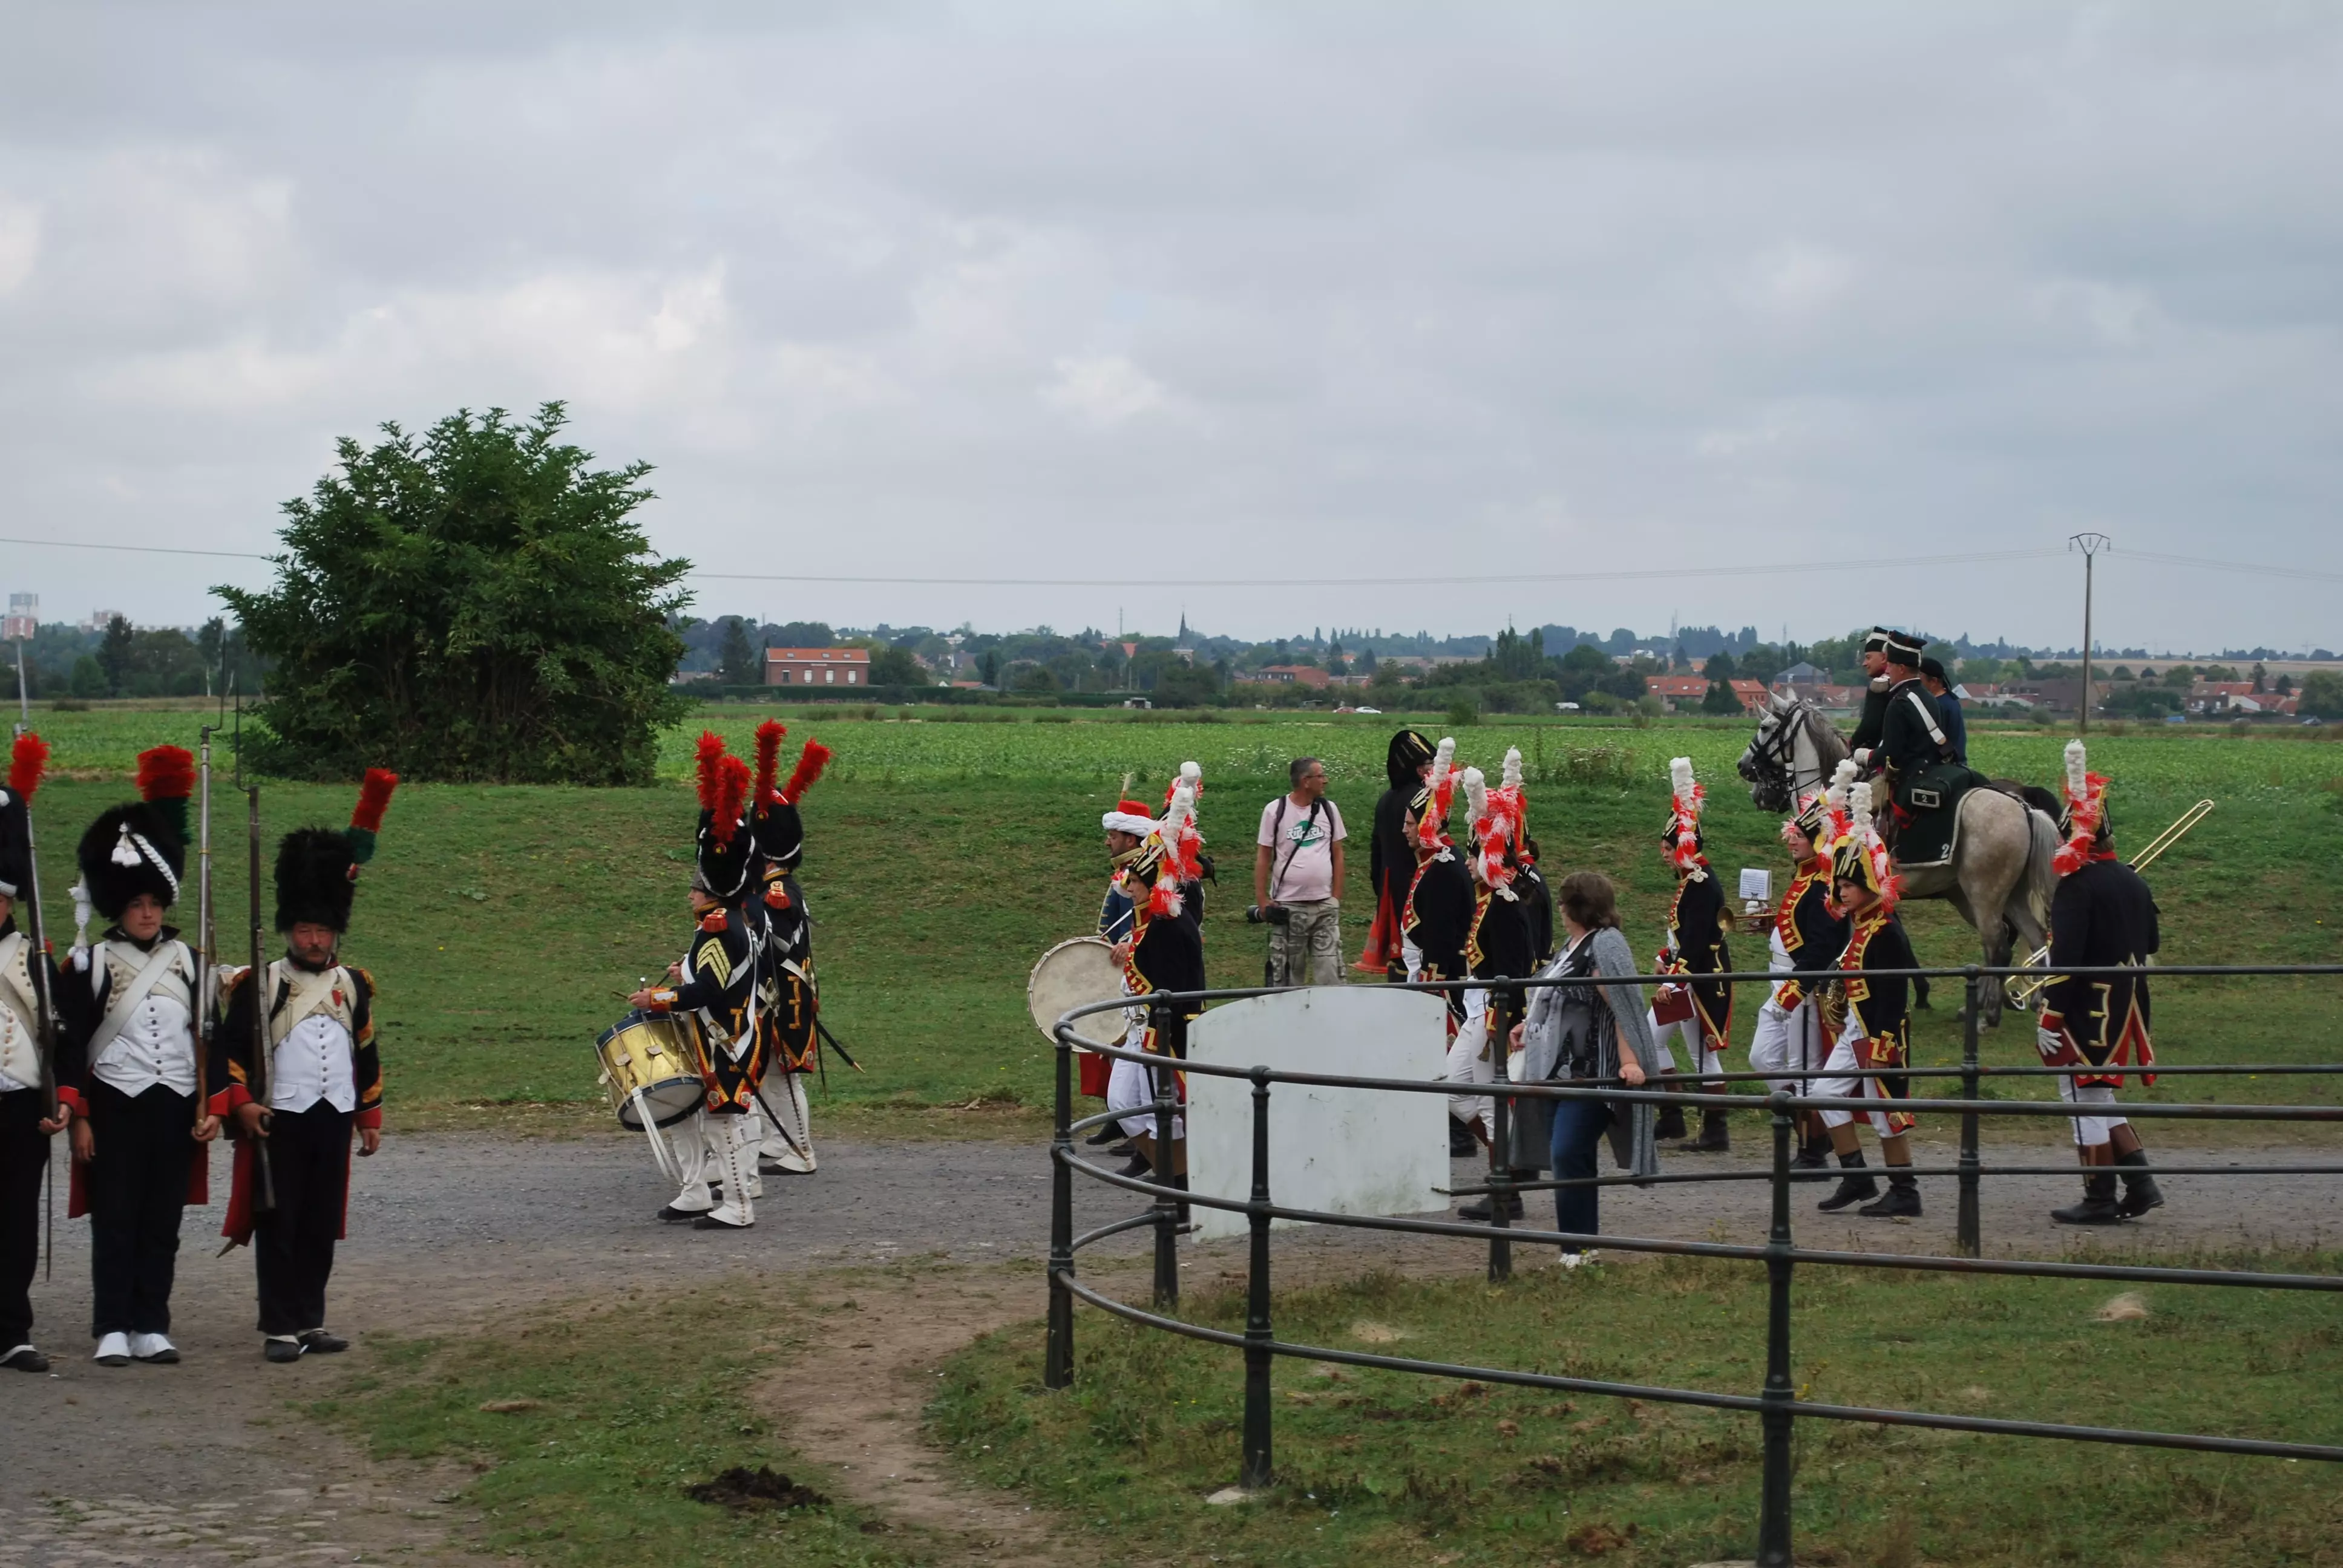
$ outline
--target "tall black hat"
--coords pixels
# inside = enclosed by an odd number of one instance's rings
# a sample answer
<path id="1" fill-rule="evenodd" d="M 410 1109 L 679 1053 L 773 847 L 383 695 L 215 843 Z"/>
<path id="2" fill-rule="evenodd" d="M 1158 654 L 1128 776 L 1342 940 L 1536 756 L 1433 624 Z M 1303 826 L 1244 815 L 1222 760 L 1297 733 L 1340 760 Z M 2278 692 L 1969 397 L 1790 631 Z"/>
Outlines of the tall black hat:
<path id="1" fill-rule="evenodd" d="M 694 888 L 729 904 L 736 900 L 748 890 L 756 862 L 755 838 L 744 818 L 751 783 L 748 764 L 729 755 L 720 736 L 704 731 L 698 745 L 698 793 L 701 808 L 695 834 Z"/>
<path id="2" fill-rule="evenodd" d="M 1888 628 L 1875 625 L 1865 634 L 1861 642 L 1859 651 L 1864 653 L 1885 652 L 1887 648 L 1890 638 L 1894 635 Z"/>
<path id="3" fill-rule="evenodd" d="M 1913 634 L 1898 631 L 1888 633 L 1884 650 L 1890 663 L 1917 668 L 1926 639 Z"/>
<path id="4" fill-rule="evenodd" d="M 1411 729 L 1399 731 L 1391 738 L 1387 753 L 1387 778 L 1392 788 L 1413 792 L 1420 788 L 1419 769 L 1433 760 L 1434 754 L 1433 745 L 1419 732 Z"/>
<path id="5" fill-rule="evenodd" d="M 166 908 L 177 902 L 186 858 L 185 843 L 160 812 L 145 801 L 107 809 L 85 831 L 77 847 L 77 863 L 89 902 L 106 920 L 117 920 L 130 902 L 141 894 L 150 894 Z"/>
<path id="6" fill-rule="evenodd" d="M 348 829 L 303 828 L 288 833 L 281 839 L 274 870 L 276 895 L 275 929 L 285 932 L 299 922 L 324 925 L 338 933 L 347 931 L 360 868 L 373 858 L 383 817 L 398 779 L 396 774 L 371 769 L 366 774 Z"/>

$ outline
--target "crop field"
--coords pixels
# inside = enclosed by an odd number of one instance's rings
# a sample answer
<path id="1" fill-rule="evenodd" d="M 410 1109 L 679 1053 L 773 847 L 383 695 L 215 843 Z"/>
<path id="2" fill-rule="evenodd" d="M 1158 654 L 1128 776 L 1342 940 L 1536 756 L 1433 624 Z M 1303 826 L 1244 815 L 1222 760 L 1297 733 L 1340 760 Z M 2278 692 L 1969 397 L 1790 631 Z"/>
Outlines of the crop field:
<path id="1" fill-rule="evenodd" d="M 1241 715 L 1214 723 L 1040 710 L 1001 723 L 785 709 L 791 745 L 818 735 L 839 757 L 808 801 L 808 869 L 825 1016 L 869 1071 L 829 1074 L 838 1102 L 883 1110 L 980 1106 L 982 1112 L 1047 1106 L 1050 1050 L 1025 1018 L 1024 980 L 1034 958 L 1053 942 L 1091 929 L 1103 877 L 1095 821 L 1129 772 L 1155 799 L 1182 759 L 1204 768 L 1203 829 L 1221 877 L 1208 899 L 1208 955 L 1215 984 L 1258 983 L 1264 938 L 1247 924 L 1253 825 L 1295 754 L 1325 758 L 1352 838 L 1344 944 L 1355 957 L 1366 933 L 1366 838 L 1393 718 Z M 667 737 L 662 784 L 638 790 L 420 784 L 402 789 L 364 884 L 348 950 L 383 986 L 386 1068 L 393 1115 L 442 1117 L 537 1105 L 595 1114 L 593 1039 L 625 1010 L 622 996 L 681 947 L 693 803 L 683 773 L 697 721 Z M 2169 962 L 2335 962 L 2343 931 L 2343 748 L 2296 733 L 2188 730 L 2093 737 L 2092 764 L 2115 779 L 2114 811 L 2125 841 L 2135 848 L 2198 798 L 2215 799 L 2216 812 L 2154 869 Z M 1669 884 L 1655 852 L 1670 756 L 1690 755 L 1711 790 L 1708 832 L 1717 867 L 1780 866 L 1775 819 L 1753 808 L 1731 769 L 1748 728 L 1718 720 L 1614 727 L 1570 721 L 1488 722 L 1458 731 L 1463 759 L 1494 771 L 1507 744 L 1523 748 L 1531 780 L 1531 820 L 1550 872 L 1599 868 L 1621 880 L 1630 938 L 1655 947 Z M 125 793 L 135 752 L 165 740 L 193 746 L 207 711 L 101 709 L 35 714 L 60 775 L 40 799 L 47 916 L 60 942 L 70 931 L 66 859 L 79 828 Z M 2333 982 L 2168 982 L 2157 990 L 2158 1048 L 2171 1062 L 2336 1060 Z M 233 955 L 246 946 L 242 799 L 226 793 L 216 823 L 223 947 Z M 2029 728 L 1976 733 L 1974 759 L 1990 773 L 2053 783 L 2064 739 Z M 267 838 L 301 822 L 346 820 L 349 788 L 264 781 L 261 804 Z M 1908 920 L 1923 960 L 1954 966 L 1976 959 L 1976 942 L 1946 905 L 1909 904 Z M 2258 1099 L 2332 1093 L 2319 1080 L 2165 1080 L 2154 1096 Z M 1957 1060 L 1954 998 L 1941 993 L 1917 1031 L 1922 1062 Z M 728 704 L 700 717 L 744 752 L 761 709 Z M 1988 1060 L 2029 1061 L 2031 1024 L 2020 1016 L 1988 1040 Z M 1762 933 L 1735 939 L 1736 960 L 1762 968 Z M 1759 997 L 1737 1003 L 1735 1038 L 1745 1042 Z"/>

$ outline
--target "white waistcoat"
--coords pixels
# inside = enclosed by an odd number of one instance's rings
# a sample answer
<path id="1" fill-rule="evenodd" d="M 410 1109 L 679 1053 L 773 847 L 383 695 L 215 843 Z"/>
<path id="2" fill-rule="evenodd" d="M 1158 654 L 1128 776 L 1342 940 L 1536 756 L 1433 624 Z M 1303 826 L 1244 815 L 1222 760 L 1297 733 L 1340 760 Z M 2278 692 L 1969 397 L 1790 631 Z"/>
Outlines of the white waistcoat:
<path id="1" fill-rule="evenodd" d="M 94 998 L 102 976 L 109 980 L 108 1010 L 94 1043 L 93 1074 L 98 1081 L 133 1098 L 159 1084 L 180 1095 L 193 1094 L 196 1088 L 193 955 L 186 943 L 172 940 L 147 952 L 130 942 L 107 940 L 75 955 L 77 968 L 85 965 Z M 151 960 L 166 966 L 146 994 L 126 1011 L 121 1007 Z"/>
<path id="2" fill-rule="evenodd" d="M 273 996 L 279 982 L 291 987 L 285 1005 L 271 1020 L 272 1049 L 269 1095 L 271 1109 L 297 1111 L 309 1109 L 321 1101 L 346 1113 L 357 1108 L 354 1069 L 355 983 L 347 970 L 339 966 L 316 974 L 279 961 L 269 966 L 266 994 Z"/>
<path id="3" fill-rule="evenodd" d="M 37 1015 L 29 967 L 32 943 L 23 931 L 17 930 L 0 939 L 0 1092 L 10 1092 L 37 1086 L 40 1077 L 35 1021 Z"/>

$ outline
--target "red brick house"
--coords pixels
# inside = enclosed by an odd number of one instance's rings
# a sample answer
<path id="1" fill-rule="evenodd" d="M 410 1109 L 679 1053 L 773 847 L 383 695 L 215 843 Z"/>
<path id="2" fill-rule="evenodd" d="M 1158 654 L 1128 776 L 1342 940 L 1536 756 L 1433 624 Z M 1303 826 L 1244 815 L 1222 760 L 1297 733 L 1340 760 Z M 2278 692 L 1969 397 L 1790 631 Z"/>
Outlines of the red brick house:
<path id="1" fill-rule="evenodd" d="M 765 684 L 771 686 L 868 686 L 870 676 L 870 653 L 869 649 L 846 648 L 770 648 L 765 651 Z"/>
<path id="2" fill-rule="evenodd" d="M 1323 668 L 1313 666 L 1286 665 L 1265 667 L 1257 673 L 1255 678 L 1265 683 L 1295 684 L 1314 689 L 1322 689 L 1330 685 L 1333 678 Z"/>

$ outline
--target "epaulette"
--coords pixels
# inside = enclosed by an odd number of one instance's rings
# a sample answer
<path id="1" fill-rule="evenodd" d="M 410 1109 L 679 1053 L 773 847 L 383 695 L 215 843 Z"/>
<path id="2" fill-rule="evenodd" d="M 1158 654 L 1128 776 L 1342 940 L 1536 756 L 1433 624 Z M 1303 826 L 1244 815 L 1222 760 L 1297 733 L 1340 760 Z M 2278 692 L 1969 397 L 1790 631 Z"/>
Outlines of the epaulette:
<path id="1" fill-rule="evenodd" d="M 699 920 L 699 930 L 709 932 L 722 932 L 728 929 L 727 912 L 720 908 L 711 910 Z"/>

